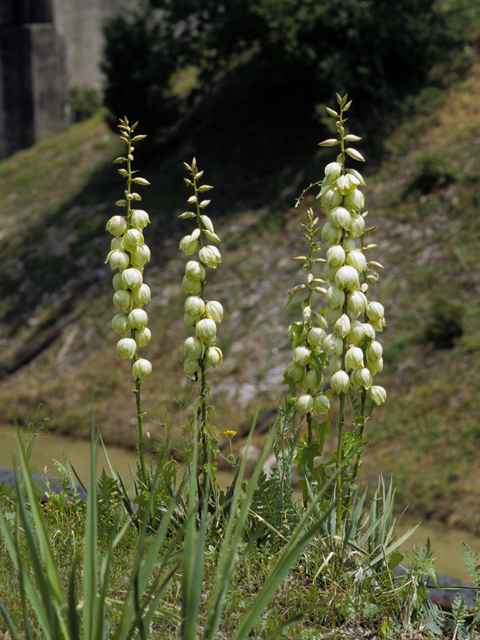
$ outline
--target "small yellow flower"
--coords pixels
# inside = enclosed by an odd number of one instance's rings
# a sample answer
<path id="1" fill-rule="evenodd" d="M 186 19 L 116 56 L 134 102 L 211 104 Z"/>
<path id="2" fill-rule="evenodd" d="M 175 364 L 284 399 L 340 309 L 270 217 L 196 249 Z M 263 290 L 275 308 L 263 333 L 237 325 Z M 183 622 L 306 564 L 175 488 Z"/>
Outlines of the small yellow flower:
<path id="1" fill-rule="evenodd" d="M 223 432 L 223 435 L 227 437 L 227 438 L 231 438 L 235 436 L 236 435 L 236 431 L 231 430 L 227 430 Z"/>

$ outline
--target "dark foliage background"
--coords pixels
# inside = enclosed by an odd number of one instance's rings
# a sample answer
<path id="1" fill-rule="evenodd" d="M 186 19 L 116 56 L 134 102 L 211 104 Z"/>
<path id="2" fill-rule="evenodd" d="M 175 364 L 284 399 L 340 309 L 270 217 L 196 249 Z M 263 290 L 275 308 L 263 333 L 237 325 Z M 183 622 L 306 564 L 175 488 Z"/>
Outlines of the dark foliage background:
<path id="1" fill-rule="evenodd" d="M 162 133 L 223 84 L 227 84 L 235 95 L 237 104 L 263 127 L 265 102 L 271 105 L 269 119 L 306 118 L 318 123 L 323 117 L 325 103 L 331 103 L 335 93 L 348 93 L 355 100 L 356 122 L 362 123 L 363 131 L 356 131 L 369 137 L 372 144 L 378 139 L 387 111 L 392 117 L 399 110 L 405 97 L 423 87 L 432 66 L 449 54 L 460 41 L 460 30 L 452 16 L 436 9 L 434 0 L 326 0 L 230 0 L 226 3 L 218 0 L 149 0 L 141 10 L 116 16 L 105 25 L 106 42 L 103 69 L 107 77 L 105 101 L 113 116 L 112 121 L 124 116 L 140 121 L 146 133 Z M 178 69 L 192 66 L 198 70 L 198 83 L 182 100 L 171 93 L 172 74 Z"/>

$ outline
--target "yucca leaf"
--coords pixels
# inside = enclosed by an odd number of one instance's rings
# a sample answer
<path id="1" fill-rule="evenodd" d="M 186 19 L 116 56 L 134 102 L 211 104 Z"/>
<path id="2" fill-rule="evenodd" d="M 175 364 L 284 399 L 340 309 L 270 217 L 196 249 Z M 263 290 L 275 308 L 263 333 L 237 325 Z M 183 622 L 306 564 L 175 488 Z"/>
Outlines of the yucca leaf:
<path id="1" fill-rule="evenodd" d="M 5 620 L 9 630 L 12 640 L 19 640 L 15 627 L 2 601 L 0 599 L 0 610 Z"/>
<path id="2" fill-rule="evenodd" d="M 97 582 L 98 578 L 97 533 L 97 519 L 96 474 L 96 466 L 98 438 L 95 434 L 92 418 L 91 431 L 91 463 L 89 481 L 89 488 L 87 496 L 87 503 L 85 529 L 85 545 L 84 549 L 82 582 L 83 586 L 83 620 L 85 640 L 95 640 L 95 630 L 100 620 L 96 616 L 103 616 L 103 611 L 98 611 L 98 587 Z"/>

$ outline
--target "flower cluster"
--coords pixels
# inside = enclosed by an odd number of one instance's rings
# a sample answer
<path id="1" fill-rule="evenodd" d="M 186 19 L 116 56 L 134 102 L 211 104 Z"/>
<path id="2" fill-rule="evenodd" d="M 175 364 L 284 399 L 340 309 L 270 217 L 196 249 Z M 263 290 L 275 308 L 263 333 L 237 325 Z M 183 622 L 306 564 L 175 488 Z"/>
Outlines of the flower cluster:
<path id="1" fill-rule="evenodd" d="M 215 269 L 221 261 L 221 254 L 215 245 L 204 243 L 209 241 L 217 243 L 221 242 L 209 217 L 201 212 L 209 205 L 210 200 L 201 200 L 201 194 L 213 188 L 208 185 L 198 185 L 198 181 L 203 174 L 203 170 L 199 172 L 194 158 L 191 165 L 184 163 L 190 174 L 192 179 L 185 178 L 186 185 L 193 186 L 194 193 L 187 202 L 196 206 L 196 212 L 185 212 L 179 216 L 184 219 L 195 218 L 197 225 L 192 233 L 182 238 L 180 248 L 188 257 L 198 251 L 198 259 L 188 260 L 181 288 L 189 295 L 185 302 L 184 321 L 188 329 L 195 329 L 195 336 L 189 337 L 185 340 L 184 347 L 186 358 L 184 362 L 184 371 L 191 379 L 196 379 L 200 371 L 204 372 L 206 366 L 215 367 L 222 362 L 223 354 L 216 345 L 216 326 L 223 319 L 223 307 L 219 302 L 206 300 L 205 293 L 206 272 L 207 268 Z"/>
<path id="2" fill-rule="evenodd" d="M 150 260 L 150 250 L 144 241 L 143 230 L 150 221 L 146 211 L 131 208 L 142 197 L 137 193 L 132 191 L 132 183 L 145 186 L 150 183 L 145 179 L 134 175 L 131 166 L 134 148 L 132 143 L 145 139 L 143 135 L 132 136 L 137 124 L 130 126 L 126 117 L 119 126 L 121 132 L 120 139 L 128 145 L 128 155 L 116 159 L 115 163 L 126 164 L 126 168 L 119 169 L 119 173 L 128 180 L 124 198 L 115 203 L 124 210 L 124 215 L 115 215 L 107 222 L 106 229 L 114 236 L 111 242 L 111 249 L 106 260 L 113 270 L 118 269 L 112 280 L 115 291 L 113 302 L 119 312 L 112 319 L 112 330 L 125 337 L 130 331 L 130 336 L 121 338 L 117 344 L 117 351 L 120 357 L 134 359 L 133 374 L 136 381 L 146 378 L 151 375 L 152 365 L 147 359 L 137 357 L 137 349 L 147 345 L 151 338 L 151 333 L 147 326 L 148 316 L 143 307 L 151 300 L 151 292 L 149 286 L 143 282 L 144 265 Z"/>
<path id="3" fill-rule="evenodd" d="M 343 114 L 350 106 L 345 97 L 339 99 L 340 113 L 327 109 L 330 115 L 335 118 L 339 139 L 331 139 L 321 142 L 321 146 L 341 146 L 341 152 L 336 161 L 327 165 L 319 196 L 322 204 L 326 209 L 327 222 L 322 227 L 322 239 L 330 245 L 326 253 L 324 276 L 328 286 L 326 294 L 326 320 L 333 325 L 333 332 L 325 337 L 323 348 L 329 357 L 332 390 L 339 395 L 346 392 L 351 384 L 357 390 L 367 390 L 374 403 L 378 405 L 385 401 L 386 393 L 383 387 L 373 385 L 373 376 L 383 370 L 382 347 L 375 339 L 377 331 L 381 332 L 385 326 L 384 309 L 381 303 L 368 300 L 369 283 L 376 282 L 379 278 L 374 268 L 383 268 L 378 262 L 367 260 L 366 253 L 377 245 L 365 245 L 365 222 L 368 212 L 360 213 L 364 206 L 364 196 L 359 187 L 366 185 L 362 176 L 356 169 L 346 167 L 346 155 L 358 161 L 364 161 L 362 156 L 355 148 L 345 147 L 345 143 L 359 141 L 359 137 L 352 134 L 345 135 Z"/>
<path id="4" fill-rule="evenodd" d="M 345 167 L 346 156 L 362 162 L 363 156 L 355 149 L 344 145 L 361 139 L 353 134 L 345 135 L 343 114 L 352 104 L 339 96 L 340 113 L 326 109 L 336 119 L 339 138 L 324 141 L 321 146 L 341 146 L 341 152 L 335 161 L 327 165 L 318 197 L 326 209 L 327 223 L 319 227 L 311 209 L 307 213 L 309 225 L 301 225 L 310 244 L 310 255 L 296 257 L 308 274 L 307 283 L 296 287 L 290 292 L 291 297 L 302 291 L 308 293 L 303 302 L 303 322 L 292 323 L 288 331 L 293 347 L 293 361 L 287 367 L 284 375 L 295 401 L 297 411 L 303 414 L 323 414 L 329 411 L 329 394 L 322 393 L 323 371 L 327 363 L 331 374 L 331 390 L 338 395 L 345 394 L 350 386 L 361 392 L 369 393 L 371 400 L 378 405 L 385 401 L 386 393 L 383 387 L 373 385 L 373 376 L 383 370 L 382 347 L 376 340 L 376 331 L 382 331 L 385 325 L 384 308 L 379 302 L 370 301 L 367 296 L 369 284 L 379 279 L 375 268 L 382 268 L 378 262 L 367 260 L 366 254 L 377 245 L 365 245 L 365 219 L 368 212 L 360 213 L 364 206 L 364 196 L 359 187 L 365 186 L 364 179 L 356 169 Z M 326 307 L 317 312 L 312 309 L 312 296 L 315 292 L 326 295 Z M 313 265 L 324 262 L 323 279 L 314 276 Z M 326 259 L 314 257 L 327 243 Z M 320 232 L 323 244 L 313 239 Z M 296 392 L 297 383 L 300 387 L 301 395 Z"/>
<path id="5" fill-rule="evenodd" d="M 320 231 L 318 224 L 318 218 L 314 218 L 313 212 L 310 208 L 307 213 L 308 225 L 301 224 L 310 245 L 310 251 L 309 256 L 298 256 L 293 260 L 303 262 L 303 269 L 307 271 L 307 284 L 297 286 L 290 292 L 289 303 L 297 293 L 303 292 L 307 294 L 303 302 L 302 321 L 292 323 L 288 329 L 288 334 L 292 344 L 292 361 L 287 367 L 284 373 L 284 382 L 289 385 L 291 398 L 295 398 L 296 410 L 303 414 L 324 414 L 329 412 L 330 406 L 330 398 L 321 391 L 323 383 L 323 371 L 326 365 L 326 356 L 323 347 L 326 336 L 325 329 L 328 325 L 321 314 L 313 310 L 313 294 L 324 294 L 326 290 L 322 287 L 326 281 L 314 275 L 314 267 L 324 259 L 315 257 L 320 250 L 320 243 L 315 240 Z M 297 384 L 299 385 L 301 393 L 297 396 Z"/>

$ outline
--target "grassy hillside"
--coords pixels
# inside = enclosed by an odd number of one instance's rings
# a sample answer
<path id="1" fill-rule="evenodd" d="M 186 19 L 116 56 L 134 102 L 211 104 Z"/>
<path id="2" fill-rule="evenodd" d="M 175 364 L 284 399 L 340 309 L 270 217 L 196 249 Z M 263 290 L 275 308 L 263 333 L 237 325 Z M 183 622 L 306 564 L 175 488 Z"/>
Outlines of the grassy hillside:
<path id="1" fill-rule="evenodd" d="M 378 382 L 388 388 L 388 400 L 368 422 L 366 433 L 371 443 L 364 456 L 364 478 L 394 474 L 399 498 L 413 512 L 480 531 L 480 471 L 476 451 L 480 435 L 480 279 L 478 265 L 480 257 L 480 64 L 476 36 L 472 36 L 471 66 L 463 74 L 450 78 L 447 90 L 426 92 L 413 117 L 396 128 L 387 143 L 385 158 L 377 168 L 367 164 L 366 201 L 375 230 L 370 239 L 379 245 L 376 256 L 385 266 L 376 294 L 386 307 L 388 327 L 380 338 L 385 348 L 385 369 Z M 153 158 L 143 158 L 140 145 L 136 160 L 153 186 L 142 191 L 143 205 L 153 220 L 145 235 L 153 256 L 144 276 L 154 295 L 148 309 L 153 338 L 147 354 L 155 366 L 144 396 L 151 438 L 163 438 L 171 426 L 173 442 L 180 437 L 182 415 L 178 407 L 189 402 L 193 383 L 182 379 L 183 342 L 188 333 L 182 322 L 184 297 L 181 286 L 186 257 L 177 250 L 179 237 L 190 228 L 176 218 L 187 207 L 183 163 L 195 155 L 208 183 L 215 185 L 209 212 L 223 241 L 222 263 L 207 283 L 209 296 L 225 305 L 225 319 L 218 331 L 218 343 L 224 352 L 224 364 L 210 376 L 219 429 L 246 430 L 258 409 L 258 438 L 273 421 L 278 400 L 283 393 L 282 372 L 291 357 L 286 325 L 299 317 L 298 304 L 283 310 L 288 290 L 303 277 L 290 258 L 303 252 L 300 226 L 306 206 L 319 206 L 312 196 L 297 210 L 293 200 L 311 180 L 322 178 L 324 164 L 334 158 L 332 152 L 316 150 L 322 132 L 307 124 L 297 137 L 293 127 L 276 135 L 273 128 L 257 135 L 239 109 L 238 128 L 223 130 L 220 118 L 173 135 Z M 133 445 L 136 432 L 130 365 L 117 357 L 110 321 L 113 314 L 111 272 L 104 262 L 111 241 L 104 229 L 124 185 L 110 161 L 119 154 L 119 142 L 98 117 L 0 163 L 1 212 L 0 321 L 2 340 L 0 402 L 2 422 L 8 424 L 14 415 L 34 414 L 42 403 L 51 429 L 67 433 L 87 434 L 92 404 L 105 439 Z"/>

